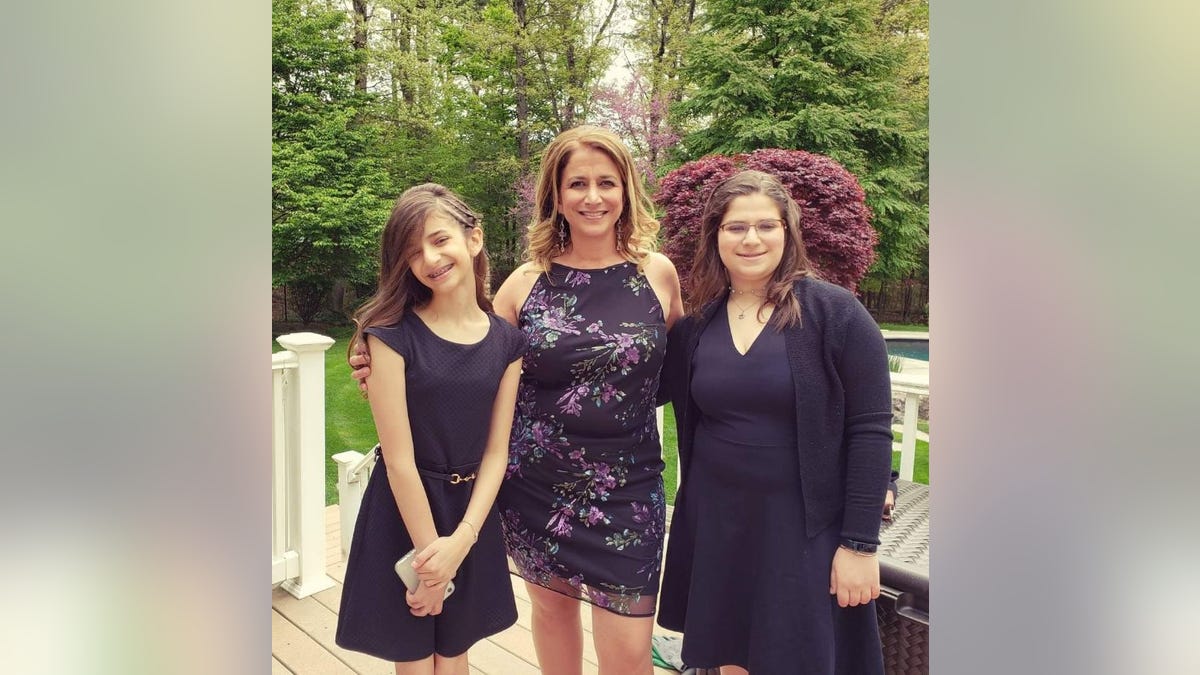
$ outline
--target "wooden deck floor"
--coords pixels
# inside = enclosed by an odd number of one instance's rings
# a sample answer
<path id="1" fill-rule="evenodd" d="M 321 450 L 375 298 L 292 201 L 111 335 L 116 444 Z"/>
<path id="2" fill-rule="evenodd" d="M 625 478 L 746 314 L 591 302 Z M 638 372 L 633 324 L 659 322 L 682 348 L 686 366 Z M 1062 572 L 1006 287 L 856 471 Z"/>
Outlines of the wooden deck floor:
<path id="1" fill-rule="evenodd" d="M 340 550 L 339 508 L 335 505 L 326 508 L 326 530 L 328 573 L 337 583 L 333 587 L 299 601 L 278 587 L 272 591 L 272 674 L 320 675 L 350 673 L 390 675 L 394 672 L 392 664 L 361 653 L 341 649 L 333 643 L 345 569 Z M 468 652 L 471 673 L 482 675 L 522 675 L 539 673 L 530 629 L 531 607 L 524 583 L 518 577 L 511 577 L 519 616 L 516 625 L 477 644 Z M 590 611 L 583 611 L 584 643 L 584 673 L 598 673 L 594 648 L 592 643 Z M 668 675 L 677 671 L 655 667 L 655 675 Z M 679 635 L 659 627 L 655 626 L 655 634 Z"/>

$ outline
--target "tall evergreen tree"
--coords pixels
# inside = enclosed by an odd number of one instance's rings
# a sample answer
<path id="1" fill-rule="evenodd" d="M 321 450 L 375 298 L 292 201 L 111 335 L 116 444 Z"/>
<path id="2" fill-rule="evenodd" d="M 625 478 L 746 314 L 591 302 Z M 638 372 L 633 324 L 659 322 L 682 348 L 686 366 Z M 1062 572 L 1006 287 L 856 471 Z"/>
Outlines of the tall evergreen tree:
<path id="1" fill-rule="evenodd" d="M 922 114 L 903 90 L 903 69 L 907 56 L 895 39 L 876 22 L 881 10 L 879 0 L 708 0 L 702 19 L 705 29 L 688 50 L 683 69 L 692 94 L 675 109 L 692 130 L 684 139 L 684 148 L 690 158 L 712 153 L 732 154 L 762 148 L 799 149 L 832 157 L 856 175 L 866 193 L 880 239 L 873 275 L 896 279 L 919 270 L 928 230 L 926 179 L 923 167 L 929 141 Z"/>
<path id="2" fill-rule="evenodd" d="M 273 0 L 272 183 L 273 282 L 288 287 L 303 322 L 311 322 L 337 282 L 366 284 L 374 274 L 376 243 L 394 197 L 388 174 L 376 157 L 378 131 L 363 118 L 371 96 L 355 86 L 360 73 L 361 51 L 353 48 L 353 23 L 345 12 L 326 9 L 323 4 L 304 0 Z"/>

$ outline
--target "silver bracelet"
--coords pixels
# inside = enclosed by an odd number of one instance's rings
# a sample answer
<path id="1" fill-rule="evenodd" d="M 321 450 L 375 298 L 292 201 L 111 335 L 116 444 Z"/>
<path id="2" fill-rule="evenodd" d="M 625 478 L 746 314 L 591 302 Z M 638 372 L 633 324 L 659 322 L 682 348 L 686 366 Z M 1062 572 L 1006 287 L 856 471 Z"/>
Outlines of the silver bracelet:
<path id="1" fill-rule="evenodd" d="M 471 529 L 473 536 L 473 543 L 478 542 L 478 530 L 474 525 L 464 518 L 461 520 L 461 524 L 465 524 Z"/>

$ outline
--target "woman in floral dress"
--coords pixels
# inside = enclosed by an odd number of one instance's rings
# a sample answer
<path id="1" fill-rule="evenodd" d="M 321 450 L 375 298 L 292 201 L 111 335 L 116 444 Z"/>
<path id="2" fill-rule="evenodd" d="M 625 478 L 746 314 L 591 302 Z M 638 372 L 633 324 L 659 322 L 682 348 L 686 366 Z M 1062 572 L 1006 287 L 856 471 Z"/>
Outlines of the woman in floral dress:
<path id="1" fill-rule="evenodd" d="M 582 666 L 582 632 L 578 601 L 591 603 L 595 645 L 601 673 L 651 673 L 650 646 L 663 545 L 665 512 L 661 451 L 653 406 L 669 327 L 682 313 L 678 276 L 667 257 L 652 251 L 658 227 L 628 151 L 615 135 L 603 129 L 585 126 L 562 133 L 545 149 L 535 197 L 537 212 L 529 231 L 528 261 L 513 272 L 495 295 L 495 311 L 525 332 L 531 346 L 523 361 L 506 478 L 497 500 L 508 550 L 533 599 L 533 636 L 541 669 L 547 673 L 580 673 Z"/>

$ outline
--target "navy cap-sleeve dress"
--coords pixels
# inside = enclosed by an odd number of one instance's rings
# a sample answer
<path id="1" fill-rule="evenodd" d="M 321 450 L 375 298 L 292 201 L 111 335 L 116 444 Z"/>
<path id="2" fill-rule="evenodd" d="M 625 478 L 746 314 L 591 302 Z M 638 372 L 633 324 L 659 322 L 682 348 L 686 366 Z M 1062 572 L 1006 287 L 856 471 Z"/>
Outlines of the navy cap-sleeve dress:
<path id="1" fill-rule="evenodd" d="M 510 627 L 517 619 L 500 527 L 494 506 L 480 529 L 478 540 L 462 563 L 454 580 L 456 588 L 438 616 L 413 617 L 405 600 L 405 586 L 393 570 L 397 559 L 414 547 L 396 506 L 381 455 L 368 482 L 355 526 L 339 610 L 336 644 L 392 661 L 418 661 L 435 653 L 450 657 L 461 654 L 479 640 Z M 435 335 L 414 312 L 406 312 L 398 325 L 365 329 L 404 358 L 408 412 L 417 467 L 437 474 L 466 474 L 476 470 L 485 449 L 494 400 L 505 369 L 526 351 L 525 335 L 499 317 L 489 314 L 490 329 L 482 340 L 473 344 L 452 343 Z M 445 536 L 454 531 L 466 511 L 474 481 L 452 484 L 445 479 L 421 475 L 438 533 Z"/>

